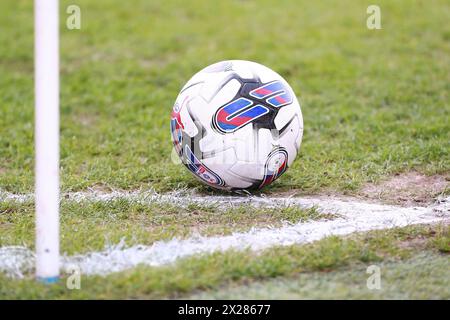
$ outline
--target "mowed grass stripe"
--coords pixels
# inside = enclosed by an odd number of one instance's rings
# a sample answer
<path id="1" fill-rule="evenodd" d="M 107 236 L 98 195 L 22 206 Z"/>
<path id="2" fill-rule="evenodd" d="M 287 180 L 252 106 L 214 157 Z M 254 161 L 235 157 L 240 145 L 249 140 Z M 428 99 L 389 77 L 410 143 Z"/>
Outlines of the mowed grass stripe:
<path id="1" fill-rule="evenodd" d="M 426 250 L 420 253 L 412 253 L 409 259 L 387 259 L 387 261 L 374 261 L 372 265 L 380 271 L 380 287 L 374 287 L 375 281 L 369 281 L 372 287 L 367 286 L 369 278 L 376 279 L 372 273 L 368 273 L 368 263 L 363 263 L 351 267 L 346 266 L 325 272 L 302 273 L 291 277 L 279 277 L 262 281 L 256 281 L 249 284 L 238 284 L 234 283 L 216 288 L 195 293 L 191 295 L 183 296 L 183 299 L 276 299 L 405 299 L 439 299 L 446 300 L 450 299 L 450 258 L 448 254 L 441 254 Z"/>

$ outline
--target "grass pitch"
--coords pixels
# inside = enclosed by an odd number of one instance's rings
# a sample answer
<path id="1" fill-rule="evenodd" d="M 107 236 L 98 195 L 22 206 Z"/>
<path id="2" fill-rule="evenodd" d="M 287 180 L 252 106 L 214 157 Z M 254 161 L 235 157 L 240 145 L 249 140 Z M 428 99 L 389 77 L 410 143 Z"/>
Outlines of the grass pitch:
<path id="1" fill-rule="evenodd" d="M 181 239 L 189 237 L 196 233 L 205 236 L 229 234 L 233 232 L 244 232 L 256 227 L 278 227 L 283 224 L 324 219 L 333 219 L 339 215 L 318 212 L 315 208 L 305 210 L 295 206 L 291 206 L 276 208 L 256 208 L 248 205 L 238 206 L 224 210 L 219 210 L 217 205 L 207 205 L 191 204 L 186 208 L 166 203 L 143 204 L 121 199 L 108 201 L 89 201 L 81 203 L 66 201 L 61 202 L 61 251 L 68 254 L 82 253 L 102 250 L 108 245 L 113 245 L 123 241 L 128 244 L 135 243 L 149 245 L 158 240 L 168 240 L 176 237 Z M 12 202 L 0 202 L 0 246 L 15 245 L 24 245 L 30 248 L 34 248 L 34 215 L 35 209 L 34 202 L 23 204 Z"/>
<path id="2" fill-rule="evenodd" d="M 334 298 L 388 298 L 392 297 L 449 299 L 450 295 L 448 288 L 450 228 L 442 225 L 432 227 L 417 226 L 385 231 L 377 231 L 366 234 L 354 235 L 348 238 L 330 237 L 308 245 L 273 248 L 256 255 L 249 252 L 231 252 L 184 259 L 172 266 L 151 268 L 141 267 L 103 277 L 98 276 L 82 277 L 82 287 L 78 290 L 68 290 L 64 278 L 59 284 L 48 286 L 37 283 L 33 278 L 22 280 L 11 280 L 0 274 L 0 298 L 41 299 L 63 298 L 80 299 L 96 298 L 111 299 L 185 298 L 191 296 L 205 298 L 231 298 L 230 286 L 238 287 L 237 297 L 251 297 L 255 295 L 252 289 L 259 285 L 266 289 L 276 287 L 275 291 L 271 296 L 269 291 L 259 293 L 258 298 L 333 298 L 329 290 L 335 284 L 339 285 Z M 387 277 L 383 290 L 374 292 L 366 287 L 366 268 L 374 263 L 382 267 Z M 413 267 L 423 268 L 423 254 L 428 254 L 430 266 L 422 270 Z M 410 265 L 410 273 L 395 279 L 395 274 L 399 275 L 406 265 Z M 417 280 L 413 275 L 420 275 L 425 278 L 420 281 L 420 291 L 414 291 Z M 330 278 L 329 287 L 321 288 L 317 284 L 318 277 L 322 282 Z M 300 283 L 296 291 L 291 288 L 296 285 L 292 277 L 299 277 L 305 281 Z M 313 288 L 310 293 L 304 290 L 309 287 Z M 282 285 L 291 280 L 291 286 Z"/>
<path id="3" fill-rule="evenodd" d="M 81 30 L 69 30 L 65 27 L 66 7 L 74 2 L 63 0 L 61 4 L 61 173 L 63 191 L 126 189 L 154 189 L 161 192 L 194 187 L 203 192 L 214 193 L 193 178 L 185 168 L 172 163 L 169 123 L 170 111 L 180 88 L 195 72 L 216 61 L 228 59 L 246 59 L 264 64 L 281 74 L 290 83 L 301 101 L 305 130 L 300 155 L 285 175 L 262 191 L 268 194 L 294 190 L 303 194 L 324 192 L 356 193 L 363 184 L 407 171 L 448 176 L 450 169 L 450 109 L 448 96 L 450 79 L 450 6 L 448 1 L 378 1 L 382 15 L 382 30 L 366 29 L 366 9 L 369 3 L 350 1 L 225 1 L 134 1 L 78 0 L 82 15 Z M 344 239 L 332 237 L 310 245 L 269 250 L 260 255 L 233 252 L 185 260 L 176 265 L 162 268 L 141 268 L 105 277 L 87 277 L 82 279 L 82 290 L 70 291 L 62 283 L 49 287 L 36 284 L 30 277 L 19 281 L 0 276 L 0 298 L 131 298 L 228 297 L 235 294 L 242 297 L 281 298 L 449 298 L 448 280 L 448 226 L 433 226 L 376 232 Z M 100 249 L 123 238 L 130 244 L 187 236 L 196 231 L 206 234 L 222 234 L 264 225 L 323 218 L 317 212 L 294 209 L 280 212 L 241 207 L 219 214 L 211 207 L 142 206 L 133 202 L 83 203 L 62 202 L 62 250 L 68 254 Z M 0 190 L 24 194 L 33 190 L 33 1 L 5 0 L 0 3 Z M 0 207 L 0 246 L 23 244 L 33 249 L 33 203 L 1 202 Z M 364 286 L 366 265 L 376 263 L 386 268 L 385 290 L 368 292 Z M 311 290 L 293 289 L 297 285 Z"/>
<path id="4" fill-rule="evenodd" d="M 295 188 L 310 193 L 325 189 L 352 191 L 363 183 L 391 174 L 414 169 L 428 174 L 449 172 L 450 114 L 448 101 L 450 66 L 449 24 L 450 7 L 447 1 L 410 2 L 406 1 L 378 1 L 382 11 L 382 30 L 367 30 L 366 25 L 366 3 L 350 1 L 327 1 L 319 3 L 287 1 L 280 5 L 272 1 L 229 1 L 221 3 L 206 1 L 133 1 L 133 5 L 120 1 L 77 1 L 82 13 L 81 30 L 67 30 L 65 8 L 73 2 L 61 1 L 61 151 L 62 185 L 64 190 L 81 190 L 92 187 L 132 189 L 148 186 L 163 191 L 184 187 L 206 189 L 183 168 L 172 163 L 169 123 L 169 114 L 179 90 L 195 72 L 214 62 L 226 59 L 254 60 L 270 67 L 285 77 L 299 97 L 305 121 L 304 139 L 299 157 L 285 175 L 264 192 Z M 7 0 L 0 4 L 1 43 L 0 54 L 0 186 L 8 191 L 21 192 L 33 190 L 33 2 Z"/>

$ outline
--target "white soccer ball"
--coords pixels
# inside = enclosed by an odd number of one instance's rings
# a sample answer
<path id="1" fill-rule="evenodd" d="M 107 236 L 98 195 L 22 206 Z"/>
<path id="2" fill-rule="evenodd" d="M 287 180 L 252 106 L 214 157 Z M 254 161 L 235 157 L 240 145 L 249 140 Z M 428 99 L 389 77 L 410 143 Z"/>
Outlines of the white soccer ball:
<path id="1" fill-rule="evenodd" d="M 269 184 L 279 177 L 291 165 L 299 151 L 303 132 L 303 120 L 299 103 L 291 87 L 279 74 L 264 66 L 254 62 L 238 60 L 231 60 L 216 63 L 205 68 L 193 76 L 182 89 L 176 100 L 171 117 L 171 131 L 175 150 L 185 166 L 201 181 L 215 188 L 230 190 L 259 189 Z"/>

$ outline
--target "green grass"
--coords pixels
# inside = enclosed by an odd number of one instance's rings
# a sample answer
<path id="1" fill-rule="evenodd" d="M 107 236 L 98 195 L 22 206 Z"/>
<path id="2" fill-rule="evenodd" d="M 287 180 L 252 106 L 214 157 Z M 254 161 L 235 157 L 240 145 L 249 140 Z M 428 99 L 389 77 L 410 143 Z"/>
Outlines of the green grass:
<path id="1" fill-rule="evenodd" d="M 255 208 L 248 205 L 222 210 L 216 205 L 206 205 L 191 204 L 186 208 L 166 203 L 142 203 L 123 199 L 104 202 L 100 201 L 86 201 L 79 203 L 71 201 L 63 201 L 61 207 L 61 251 L 70 254 L 102 250 L 108 245 L 115 245 L 123 239 L 127 245 L 137 244 L 150 244 L 158 240 L 168 240 L 174 237 L 183 238 L 196 234 L 200 234 L 204 236 L 229 234 L 238 231 L 247 231 L 254 227 L 281 226 L 282 222 L 296 223 L 302 221 L 334 218 L 338 215 L 321 213 L 314 208 L 305 210 L 292 206 L 273 208 Z M 34 219 L 35 209 L 33 201 L 25 204 L 13 202 L 0 202 L 0 247 L 10 245 L 24 245 L 30 248 L 34 248 Z"/>
<path id="2" fill-rule="evenodd" d="M 414 254 L 411 258 L 405 260 L 381 262 L 374 264 L 380 267 L 381 283 L 380 289 L 367 289 L 367 279 L 370 275 L 367 271 L 367 265 L 356 266 L 351 268 L 345 267 L 329 272 L 315 272 L 297 275 L 293 277 L 277 278 L 260 282 L 256 282 L 249 285 L 231 285 L 191 295 L 186 297 L 190 299 L 311 299 L 439 299 L 450 299 L 450 272 L 448 267 L 450 260 L 448 256 L 427 252 Z"/>
<path id="3" fill-rule="evenodd" d="M 217 194 L 194 179 L 184 167 L 172 163 L 169 127 L 169 114 L 179 90 L 192 75 L 206 65 L 225 59 L 248 59 L 264 64 L 278 72 L 288 80 L 301 101 L 305 130 L 300 155 L 286 174 L 263 191 L 269 193 L 297 189 L 299 193 L 334 192 L 355 193 L 363 183 L 375 181 L 393 174 L 414 170 L 427 174 L 450 174 L 450 110 L 448 93 L 450 88 L 450 4 L 444 0 L 418 1 L 377 1 L 382 11 L 382 30 L 372 31 L 366 28 L 366 3 L 349 0 L 307 1 L 189 1 L 115 1 L 61 0 L 61 174 L 63 191 L 98 189 L 147 190 L 165 191 L 186 188 Z M 106 277 L 83 277 L 81 291 L 68 291 L 63 284 L 47 287 L 37 284 L 32 279 L 10 280 L 0 273 L 0 298 L 155 298 L 203 296 L 238 294 L 251 296 L 256 288 L 273 288 L 275 297 L 333 297 L 329 290 L 337 286 L 336 297 L 365 297 L 448 298 L 448 274 L 444 268 L 449 251 L 448 227 L 411 227 L 344 238 L 331 237 L 310 245 L 270 249 L 260 255 L 232 252 L 183 260 L 176 265 L 158 268 L 139 268 Z M 280 210 L 237 207 L 224 212 L 210 206 L 144 205 L 128 201 L 74 203 L 62 201 L 61 250 L 69 254 L 101 249 L 122 239 L 128 244 L 143 243 L 200 233 L 205 235 L 224 234 L 257 226 L 278 225 L 284 220 L 294 222 L 333 216 L 291 208 Z M 29 0 L 0 0 L 0 189 L 21 194 L 32 191 L 34 183 L 33 107 L 33 3 Z M 33 203 L 0 202 L 0 246 L 23 245 L 33 249 Z M 386 266 L 387 291 L 366 293 L 361 273 L 369 262 Z M 82 30 L 65 29 L 66 7 L 70 4 L 80 5 L 82 15 Z M 310 292 L 292 290 L 288 282 L 312 288 Z M 423 259 L 429 259 L 430 265 L 423 267 Z M 402 272 L 410 272 L 410 277 L 401 277 Z M 420 289 L 413 292 L 415 281 Z"/>
<path id="4" fill-rule="evenodd" d="M 288 172 L 265 192 L 296 188 L 308 193 L 329 189 L 351 192 L 364 182 L 373 181 L 390 174 L 414 169 L 428 174 L 449 172 L 450 129 L 449 118 L 450 48 L 448 19 L 450 12 L 448 1 L 378 1 L 382 11 L 382 30 L 370 31 L 365 25 L 367 3 L 350 1 L 285 1 L 281 6 L 273 1 L 179 2 L 133 1 L 133 5 L 120 1 L 96 1 L 78 0 L 82 15 L 82 30 L 65 29 L 66 6 L 74 1 L 61 1 L 61 149 L 62 189 L 67 190 L 82 190 L 88 187 L 110 187 L 128 189 L 151 187 L 161 191 L 194 186 L 206 191 L 184 168 L 170 162 L 169 112 L 180 88 L 197 71 L 208 64 L 225 59 L 245 59 L 257 61 L 276 70 L 288 80 L 301 100 L 305 127 L 304 139 L 300 155 Z M 0 3 L 0 143 L 0 187 L 13 192 L 25 192 L 33 189 L 33 13 L 31 1 L 5 0 Z"/>
<path id="5" fill-rule="evenodd" d="M 234 286 L 242 289 L 241 295 L 252 289 L 257 281 L 267 280 L 277 277 L 303 277 L 311 286 L 315 286 L 316 277 L 331 278 L 334 282 L 346 275 L 350 277 L 341 285 L 339 294 L 351 298 L 369 297 L 372 292 L 361 292 L 367 278 L 360 274 L 368 265 L 377 264 L 384 266 L 392 266 L 392 270 L 382 275 L 388 281 L 408 265 L 413 275 L 426 273 L 426 270 L 433 270 L 432 274 L 427 274 L 429 282 L 420 281 L 421 290 L 409 295 L 402 292 L 403 285 L 413 289 L 416 278 L 400 279 L 402 286 L 397 287 L 384 283 L 388 290 L 387 297 L 395 296 L 429 298 L 448 298 L 448 254 L 440 253 L 436 243 L 440 241 L 450 241 L 450 226 L 431 226 L 418 226 L 382 231 L 376 231 L 344 238 L 330 237 L 308 245 L 273 248 L 258 254 L 247 252 L 235 252 L 219 253 L 184 259 L 174 265 L 163 267 L 139 267 L 132 270 L 103 277 L 96 276 L 82 277 L 80 290 L 66 290 L 64 278 L 59 284 L 48 286 L 42 285 L 29 278 L 22 280 L 11 280 L 0 274 L 0 299 L 27 298 L 38 299 L 96 298 L 100 299 L 123 298 L 175 298 L 188 297 L 193 294 L 209 297 L 213 297 L 221 290 L 226 297 L 228 287 Z M 430 266 L 424 270 L 422 257 L 424 250 L 430 255 Z M 285 291 L 278 289 L 271 298 L 284 298 Z M 341 288 L 344 284 L 353 285 L 346 292 Z M 313 291 L 310 296 L 315 297 L 320 293 Z M 357 280 L 365 281 L 354 286 Z M 322 297 L 328 293 L 324 289 Z M 418 266 L 417 258 L 422 261 Z M 265 281 L 260 285 L 268 285 Z M 385 297 L 380 291 L 380 297 Z"/>

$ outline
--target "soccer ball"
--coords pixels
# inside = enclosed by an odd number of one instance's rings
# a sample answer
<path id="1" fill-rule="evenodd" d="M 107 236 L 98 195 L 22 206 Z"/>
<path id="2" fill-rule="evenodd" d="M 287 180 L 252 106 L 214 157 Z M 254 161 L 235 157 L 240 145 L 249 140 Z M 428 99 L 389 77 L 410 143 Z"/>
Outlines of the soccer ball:
<path id="1" fill-rule="evenodd" d="M 303 121 L 299 103 L 291 87 L 280 75 L 268 68 L 255 62 L 236 60 L 217 62 L 205 68 L 193 76 L 183 87 L 176 100 L 171 117 L 171 130 L 174 149 L 184 165 L 200 180 L 210 186 L 220 189 L 230 190 L 259 189 L 271 183 L 286 171 L 295 159 L 300 147 L 303 131 Z"/>

